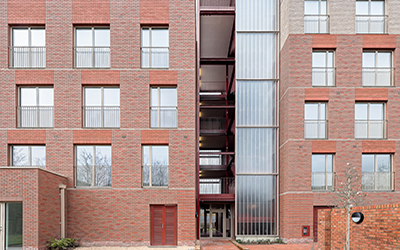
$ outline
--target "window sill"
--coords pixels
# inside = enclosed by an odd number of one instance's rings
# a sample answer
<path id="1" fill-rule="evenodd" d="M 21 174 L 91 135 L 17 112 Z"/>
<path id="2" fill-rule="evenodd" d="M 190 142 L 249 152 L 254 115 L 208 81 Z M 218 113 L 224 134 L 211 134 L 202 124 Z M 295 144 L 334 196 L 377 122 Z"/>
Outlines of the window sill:
<path id="1" fill-rule="evenodd" d="M 73 188 L 78 189 L 110 189 L 113 187 L 111 186 L 76 186 Z"/>
<path id="2" fill-rule="evenodd" d="M 82 127 L 82 129 L 120 129 L 120 127 Z"/>
<path id="3" fill-rule="evenodd" d="M 355 138 L 355 140 L 375 140 L 373 141 L 377 140 L 375 141 L 384 140 L 388 140 L 388 138 Z"/>
<path id="4" fill-rule="evenodd" d="M 362 192 L 368 192 L 375 193 L 390 192 L 395 192 L 395 190 L 362 190 Z"/>
<path id="5" fill-rule="evenodd" d="M 11 67 L 10 65 L 9 69 L 16 69 L 21 70 L 19 69 L 24 70 L 30 69 L 34 70 L 41 69 L 46 69 L 46 67 Z"/>
<path id="6" fill-rule="evenodd" d="M 17 127 L 17 129 L 54 129 L 54 127 Z"/>
<path id="7" fill-rule="evenodd" d="M 73 69 L 78 69 L 91 70 L 95 70 L 93 69 L 98 70 L 111 69 L 111 67 L 73 67 Z"/>
<path id="8" fill-rule="evenodd" d="M 312 192 L 319 193 L 333 193 L 336 191 L 334 190 L 311 190 Z"/>
<path id="9" fill-rule="evenodd" d="M 328 138 L 303 138 L 306 140 L 328 140 Z"/>
<path id="10" fill-rule="evenodd" d="M 142 186 L 143 189 L 167 189 L 170 187 L 168 186 Z"/>

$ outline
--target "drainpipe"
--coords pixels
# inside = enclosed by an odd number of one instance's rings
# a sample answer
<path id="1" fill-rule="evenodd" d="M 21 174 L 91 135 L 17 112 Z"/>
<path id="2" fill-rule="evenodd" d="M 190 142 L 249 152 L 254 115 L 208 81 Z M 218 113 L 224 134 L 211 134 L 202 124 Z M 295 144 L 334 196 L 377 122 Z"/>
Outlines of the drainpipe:
<path id="1" fill-rule="evenodd" d="M 61 214 L 60 218 L 61 234 L 61 238 L 65 238 L 65 195 L 66 185 L 62 184 L 59 184 L 60 193 L 61 205 Z"/>

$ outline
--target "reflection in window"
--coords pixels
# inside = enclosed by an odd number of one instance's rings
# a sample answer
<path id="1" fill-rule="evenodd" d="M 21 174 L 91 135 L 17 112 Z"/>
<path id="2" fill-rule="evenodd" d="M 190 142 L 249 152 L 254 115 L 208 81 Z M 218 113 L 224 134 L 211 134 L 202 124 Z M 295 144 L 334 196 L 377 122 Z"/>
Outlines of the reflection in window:
<path id="1" fill-rule="evenodd" d="M 23 250 L 23 207 L 21 202 L 11 202 L 5 204 L 5 214 L 4 218 L 5 220 L 4 227 L 5 225 L 4 231 L 0 231 L 0 233 L 4 233 L 4 240 L 1 244 L 6 244 L 4 250 Z M 0 216 L 2 216 L 1 211 L 1 203 L 0 206 Z"/>
<path id="2" fill-rule="evenodd" d="M 111 146 L 76 146 L 76 186 L 111 186 Z"/>
<path id="3" fill-rule="evenodd" d="M 168 186 L 168 163 L 169 161 L 168 146 L 143 146 L 142 150 L 143 150 L 142 160 L 143 164 L 142 175 L 143 186 Z"/>
<path id="4" fill-rule="evenodd" d="M 151 90 L 151 128 L 158 127 L 164 127 L 173 128 L 177 127 L 177 92 L 176 88 L 168 88 L 153 87 Z"/>
<path id="5" fill-rule="evenodd" d="M 34 167 L 40 167 L 45 169 L 46 167 L 46 147 L 44 146 L 12 146 L 11 151 L 12 149 L 12 166 Z"/>
<path id="6" fill-rule="evenodd" d="M 329 154 L 325 155 L 326 154 L 313 154 L 312 157 L 312 190 L 333 190 L 333 177 L 334 179 L 333 170 L 333 155 Z"/>
<path id="7" fill-rule="evenodd" d="M 110 28 L 76 28 L 75 33 L 76 38 L 75 45 L 75 67 L 80 68 L 110 68 Z"/>
<path id="8" fill-rule="evenodd" d="M 11 67 L 22 68 L 44 68 L 46 65 L 46 51 L 45 47 L 46 43 L 45 28 L 12 28 L 12 43 L 10 57 L 11 55 L 10 65 Z"/>
<path id="9" fill-rule="evenodd" d="M 168 28 L 142 28 L 141 53 L 141 62 L 142 68 L 169 68 L 169 32 Z"/>
<path id="10" fill-rule="evenodd" d="M 54 97 L 53 88 L 48 87 L 44 87 L 30 88 L 20 88 L 20 94 L 18 112 L 18 127 L 54 127 Z"/>
<path id="11" fill-rule="evenodd" d="M 392 190 L 392 162 L 390 154 L 362 154 L 362 190 Z"/>

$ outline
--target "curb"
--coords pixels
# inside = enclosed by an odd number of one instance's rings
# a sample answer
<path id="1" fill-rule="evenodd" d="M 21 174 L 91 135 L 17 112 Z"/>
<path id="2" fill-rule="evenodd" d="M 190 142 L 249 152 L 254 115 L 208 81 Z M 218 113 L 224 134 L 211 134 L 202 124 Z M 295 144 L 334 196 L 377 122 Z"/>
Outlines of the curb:
<path id="1" fill-rule="evenodd" d="M 245 247 L 238 243 L 234 240 L 230 240 L 230 242 L 234 244 L 235 246 L 241 250 L 250 250 L 246 247 Z"/>

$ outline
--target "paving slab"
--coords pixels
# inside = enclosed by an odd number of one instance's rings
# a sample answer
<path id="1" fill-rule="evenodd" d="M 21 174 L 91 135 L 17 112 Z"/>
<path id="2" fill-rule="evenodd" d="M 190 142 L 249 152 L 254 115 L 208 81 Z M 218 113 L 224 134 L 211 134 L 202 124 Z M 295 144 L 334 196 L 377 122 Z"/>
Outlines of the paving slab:
<path id="1" fill-rule="evenodd" d="M 144 246 L 139 246 L 135 247 L 79 247 L 75 249 L 78 250 L 195 250 L 195 246 L 186 246 L 166 247 L 162 247 Z"/>
<path id="2" fill-rule="evenodd" d="M 238 248 L 232 243 L 227 239 L 201 239 L 200 242 L 200 249 L 203 250 L 238 250 Z"/>
<path id="3" fill-rule="evenodd" d="M 262 245 L 249 245 L 243 244 L 241 245 L 251 250 L 312 250 L 313 248 L 313 244 L 311 243 L 304 243 L 302 244 L 282 244 Z M 317 249 L 315 245 L 314 249 Z"/>

